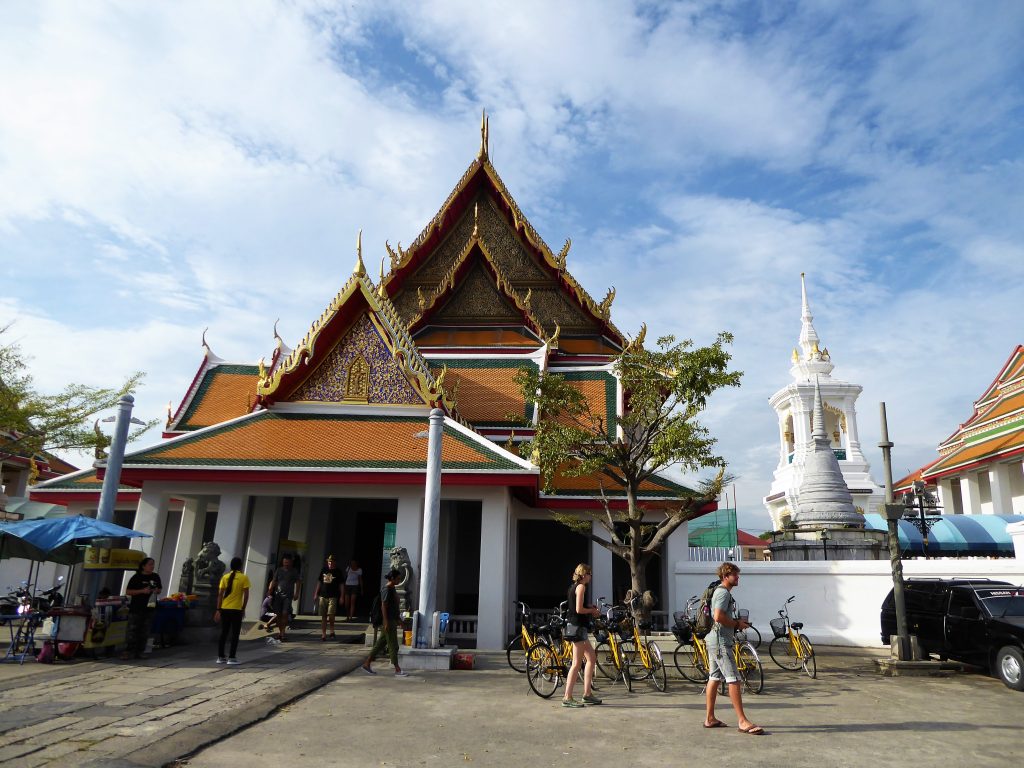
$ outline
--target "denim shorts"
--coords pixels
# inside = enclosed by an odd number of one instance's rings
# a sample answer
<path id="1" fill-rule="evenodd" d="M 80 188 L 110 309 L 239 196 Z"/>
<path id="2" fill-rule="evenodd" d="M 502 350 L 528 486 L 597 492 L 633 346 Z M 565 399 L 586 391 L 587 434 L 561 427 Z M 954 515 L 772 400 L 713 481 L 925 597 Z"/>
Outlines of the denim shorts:
<path id="1" fill-rule="evenodd" d="M 739 682 L 739 677 L 734 658 L 734 651 L 732 646 L 708 644 L 707 648 L 710 667 L 709 676 L 711 680 L 723 680 L 728 683 Z"/>

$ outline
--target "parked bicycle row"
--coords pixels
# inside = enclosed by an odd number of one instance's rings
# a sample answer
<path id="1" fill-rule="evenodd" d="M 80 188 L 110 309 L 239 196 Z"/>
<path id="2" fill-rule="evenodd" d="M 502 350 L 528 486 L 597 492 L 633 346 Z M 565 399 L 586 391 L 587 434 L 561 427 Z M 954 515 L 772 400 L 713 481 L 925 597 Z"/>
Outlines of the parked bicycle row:
<path id="1" fill-rule="evenodd" d="M 632 692 L 638 683 L 661 692 L 668 687 L 667 656 L 651 635 L 652 626 L 639 595 L 632 595 L 622 604 L 610 604 L 601 596 L 593 607 L 583 598 L 591 577 L 588 565 L 578 566 L 566 599 L 552 612 L 544 611 L 545 622 L 534 621 L 528 605 L 519 602 L 519 631 L 505 647 L 509 666 L 526 676 L 531 691 L 547 699 L 564 686 L 563 705 L 569 707 L 601 703 L 593 684 L 594 676 Z M 671 661 L 681 678 L 706 686 L 714 678 L 724 692 L 734 682 L 750 693 L 760 693 L 764 687 L 764 673 L 758 649 L 762 642 L 761 634 L 749 621 L 748 611 L 737 609 L 731 595 L 730 578 L 738 584 L 739 568 L 730 562 L 719 568 L 720 576 L 702 595 L 690 597 L 683 611 L 674 612 L 671 630 L 677 643 Z M 801 630 L 804 624 L 791 621 L 787 608 L 796 596 L 790 597 L 769 624 L 774 635 L 767 648 L 774 664 L 787 671 L 803 670 L 811 679 L 817 675 L 813 647 Z M 578 684 L 584 686 L 583 702 L 573 701 L 573 691 Z"/>

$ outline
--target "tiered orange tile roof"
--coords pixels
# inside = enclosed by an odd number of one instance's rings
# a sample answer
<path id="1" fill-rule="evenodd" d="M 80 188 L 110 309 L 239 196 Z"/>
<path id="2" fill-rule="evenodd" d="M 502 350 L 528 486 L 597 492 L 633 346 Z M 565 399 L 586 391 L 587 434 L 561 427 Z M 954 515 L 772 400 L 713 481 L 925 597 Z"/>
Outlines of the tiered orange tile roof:
<path id="1" fill-rule="evenodd" d="M 316 469 L 422 471 L 426 468 L 426 440 L 417 437 L 426 427 L 426 412 L 421 416 L 362 415 L 262 411 L 225 424 L 171 440 L 162 445 L 128 454 L 124 462 L 125 476 L 133 469 L 151 467 Z M 445 472 L 490 470 L 496 472 L 537 473 L 529 465 L 450 420 L 446 420 L 442 445 L 442 459 Z"/>
<path id="2" fill-rule="evenodd" d="M 220 364 L 206 370 L 188 406 L 174 424 L 174 431 L 191 431 L 228 421 L 249 412 L 255 399 L 258 376 L 258 366 Z"/>
<path id="3" fill-rule="evenodd" d="M 515 373 L 522 367 L 527 366 L 537 369 L 537 363 L 520 357 L 506 359 L 498 358 L 435 358 L 428 361 L 435 376 L 439 375 L 443 367 L 448 367 L 444 387 L 455 395 L 460 416 L 475 426 L 511 426 L 530 424 L 533 417 L 533 404 L 526 404 L 520 391 L 514 380 Z"/>

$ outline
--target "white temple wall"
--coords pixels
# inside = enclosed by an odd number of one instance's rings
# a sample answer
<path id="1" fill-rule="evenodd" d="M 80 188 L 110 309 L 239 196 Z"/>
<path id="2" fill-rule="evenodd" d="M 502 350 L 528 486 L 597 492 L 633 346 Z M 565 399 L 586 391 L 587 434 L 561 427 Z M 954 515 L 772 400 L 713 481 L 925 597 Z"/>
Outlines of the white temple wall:
<path id="1" fill-rule="evenodd" d="M 768 643 L 772 636 L 769 624 L 788 597 L 795 595 L 796 599 L 789 607 L 792 620 L 804 622 L 804 630 L 812 642 L 827 645 L 882 647 L 880 636 L 880 611 L 882 602 L 892 587 L 890 564 L 886 561 L 820 561 L 816 562 L 743 562 L 740 583 L 733 593 L 739 607 L 749 609 L 752 621 Z M 1018 585 L 1024 583 L 1024 559 L 952 559 L 948 560 L 906 560 L 903 564 L 905 578 L 925 577 L 932 578 L 972 577 L 1006 581 Z M 719 562 L 675 561 L 674 566 L 677 596 L 698 594 L 713 577 Z M 667 610 L 681 610 L 678 600 Z"/>

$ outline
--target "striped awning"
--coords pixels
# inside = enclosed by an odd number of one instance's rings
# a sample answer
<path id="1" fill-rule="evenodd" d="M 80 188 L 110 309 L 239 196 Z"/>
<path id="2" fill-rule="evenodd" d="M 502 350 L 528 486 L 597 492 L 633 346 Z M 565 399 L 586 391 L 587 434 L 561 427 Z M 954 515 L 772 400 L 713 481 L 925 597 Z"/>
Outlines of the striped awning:
<path id="1" fill-rule="evenodd" d="M 927 555 L 932 556 L 1011 556 L 1015 553 L 1012 541 L 1006 530 L 1007 524 L 1024 521 L 1024 515 L 958 515 L 938 515 L 928 534 Z M 898 520 L 899 541 L 901 552 L 907 555 L 920 555 L 925 553 L 923 538 L 916 526 L 908 520 Z M 887 523 L 883 515 L 875 513 L 865 514 L 865 527 L 869 530 L 887 531 Z"/>

